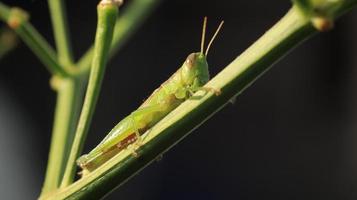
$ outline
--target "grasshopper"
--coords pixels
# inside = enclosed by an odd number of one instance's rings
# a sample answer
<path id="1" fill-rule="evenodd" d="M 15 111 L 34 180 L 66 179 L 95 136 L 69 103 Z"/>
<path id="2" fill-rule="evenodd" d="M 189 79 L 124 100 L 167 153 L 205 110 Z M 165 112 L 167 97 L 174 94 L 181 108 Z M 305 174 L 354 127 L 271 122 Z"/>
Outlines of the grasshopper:
<path id="1" fill-rule="evenodd" d="M 192 96 L 196 91 L 203 90 L 207 92 L 213 92 L 219 96 L 220 90 L 211 88 L 203 87 L 210 79 L 207 60 L 207 55 L 210 47 L 222 26 L 224 22 L 221 22 L 204 52 L 205 35 L 206 29 L 207 19 L 205 16 L 203 24 L 203 28 L 201 42 L 201 52 L 190 53 L 180 68 L 145 100 L 139 108 L 126 117 L 115 126 L 99 145 L 98 145 L 89 153 L 82 156 L 77 160 L 77 164 L 83 169 L 82 174 L 86 174 L 94 170 L 122 150 L 126 148 L 131 144 L 135 143 L 139 148 L 142 139 L 141 136 L 143 134 L 183 102 Z"/>

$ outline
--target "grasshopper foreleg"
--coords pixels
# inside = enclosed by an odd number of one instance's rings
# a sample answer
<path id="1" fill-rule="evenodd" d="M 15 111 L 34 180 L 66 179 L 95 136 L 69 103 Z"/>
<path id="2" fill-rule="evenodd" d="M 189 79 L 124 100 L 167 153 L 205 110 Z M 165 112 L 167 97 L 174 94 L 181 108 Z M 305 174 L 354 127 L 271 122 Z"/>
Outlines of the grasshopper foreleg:
<path id="1" fill-rule="evenodd" d="M 217 96 L 219 96 L 221 94 L 221 90 L 219 89 L 208 87 L 198 87 L 200 88 L 192 89 L 188 89 L 188 91 L 193 99 L 199 99 L 206 95 L 208 92 L 212 92 L 213 93 Z M 198 91 L 203 91 L 204 93 L 204 94 L 197 96 L 193 96 L 195 92 L 197 92 Z"/>

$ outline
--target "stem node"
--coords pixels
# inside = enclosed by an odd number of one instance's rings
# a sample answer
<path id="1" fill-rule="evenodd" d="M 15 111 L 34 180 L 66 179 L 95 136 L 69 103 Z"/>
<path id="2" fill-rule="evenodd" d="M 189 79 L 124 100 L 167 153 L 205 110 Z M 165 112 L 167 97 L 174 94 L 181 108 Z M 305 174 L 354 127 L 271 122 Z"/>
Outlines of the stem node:
<path id="1" fill-rule="evenodd" d="M 25 23 L 23 22 L 27 22 L 29 20 L 29 16 L 27 12 L 22 9 L 17 7 L 13 7 L 12 9 L 11 7 L 10 13 L 8 18 L 7 23 L 9 27 L 15 30 L 17 29 Z"/>

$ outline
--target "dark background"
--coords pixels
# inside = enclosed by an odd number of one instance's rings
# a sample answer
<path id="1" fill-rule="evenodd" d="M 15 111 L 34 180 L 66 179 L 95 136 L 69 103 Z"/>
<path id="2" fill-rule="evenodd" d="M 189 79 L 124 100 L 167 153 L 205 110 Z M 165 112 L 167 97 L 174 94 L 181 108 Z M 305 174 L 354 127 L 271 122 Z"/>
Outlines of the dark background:
<path id="1" fill-rule="evenodd" d="M 228 199 L 283 199 L 342 199 L 351 200 L 357 198 L 357 100 L 357 28 L 357 12 L 342 17 L 333 31 L 315 36 L 294 50 L 238 98 L 234 105 L 229 105 L 213 117 L 165 155 L 162 160 L 151 165 L 112 194 L 106 199 L 166 199 L 205 199 L 209 200 Z M 211 74 L 215 75 L 237 56 L 286 13 L 291 3 L 285 0 L 266 1 L 256 0 L 245 1 L 229 0 L 194 1 L 168 0 L 162 2 L 144 24 L 110 62 L 86 147 L 86 152 L 94 147 L 118 121 L 135 109 L 148 95 L 178 68 L 190 52 L 199 50 L 202 18 L 208 15 L 208 38 L 221 20 L 225 20 L 224 28 L 212 48 L 208 59 Z M 0 61 L 0 199 L 34 199 L 38 197 L 44 176 L 55 104 L 55 94 L 49 87 L 49 73 L 22 42 L 16 50 Z M 96 0 L 68 1 L 68 13 L 76 59 L 86 50 L 93 40 L 96 21 Z M 22 7 L 31 13 L 31 23 L 54 45 L 46 0 L 19 1 L 8 0 L 4 3 Z"/>

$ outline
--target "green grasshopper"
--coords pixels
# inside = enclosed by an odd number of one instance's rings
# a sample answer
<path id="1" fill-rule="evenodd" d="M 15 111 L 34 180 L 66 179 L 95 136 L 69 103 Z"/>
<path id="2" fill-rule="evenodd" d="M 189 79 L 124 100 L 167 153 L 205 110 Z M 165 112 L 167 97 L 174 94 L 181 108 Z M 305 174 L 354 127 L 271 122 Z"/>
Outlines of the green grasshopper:
<path id="1" fill-rule="evenodd" d="M 134 143 L 138 146 L 140 146 L 141 136 L 143 134 L 178 106 L 184 101 L 192 96 L 194 92 L 201 90 L 208 92 L 211 91 L 217 95 L 221 92 L 216 89 L 203 87 L 209 80 L 209 75 L 208 66 L 206 58 L 211 45 L 217 35 L 223 24 L 223 20 L 220 24 L 209 43 L 205 52 L 204 53 L 205 34 L 206 30 L 207 18 L 204 18 L 200 52 L 192 53 L 188 56 L 183 64 L 171 77 L 152 93 L 150 97 L 136 110 L 117 124 L 103 140 L 100 144 L 93 149 L 90 153 L 82 156 L 77 160 L 77 164 L 83 169 L 82 174 L 86 174 L 94 170 L 125 148 Z"/>

